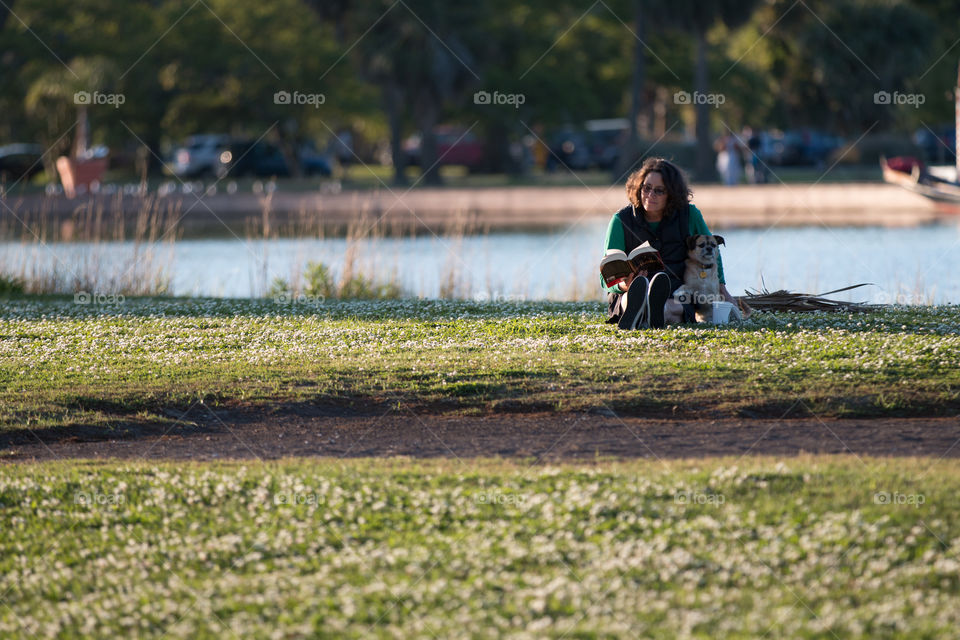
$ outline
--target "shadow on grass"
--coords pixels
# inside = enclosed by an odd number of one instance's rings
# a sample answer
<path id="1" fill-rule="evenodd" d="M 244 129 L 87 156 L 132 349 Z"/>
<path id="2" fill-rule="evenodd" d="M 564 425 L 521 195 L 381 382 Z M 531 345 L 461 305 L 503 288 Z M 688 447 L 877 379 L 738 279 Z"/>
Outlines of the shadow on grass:
<path id="1" fill-rule="evenodd" d="M 200 424 L 186 417 L 178 418 L 146 414 L 141 412 L 119 413 L 98 411 L 79 413 L 73 418 L 69 412 L 65 414 L 32 415 L 31 422 L 37 426 L 11 427 L 0 431 L 0 450 L 25 445 L 69 443 L 101 442 L 121 440 L 127 441 L 151 437 L 165 436 L 176 437 L 218 431 L 215 425 Z"/>
<path id="2" fill-rule="evenodd" d="M 65 403 L 65 411 L 35 412 L 28 416 L 12 417 L 7 424 L 22 424 L 31 423 L 36 426 L 11 426 L 0 430 L 0 450 L 25 445 L 125 441 L 161 437 L 173 439 L 206 434 L 224 434 L 231 429 L 295 416 L 301 418 L 349 418 L 377 416 L 389 411 L 396 402 L 334 399 L 322 403 L 312 402 L 242 403 L 233 402 L 197 401 L 187 405 L 173 403 L 139 402 L 120 401 L 80 396 Z"/>

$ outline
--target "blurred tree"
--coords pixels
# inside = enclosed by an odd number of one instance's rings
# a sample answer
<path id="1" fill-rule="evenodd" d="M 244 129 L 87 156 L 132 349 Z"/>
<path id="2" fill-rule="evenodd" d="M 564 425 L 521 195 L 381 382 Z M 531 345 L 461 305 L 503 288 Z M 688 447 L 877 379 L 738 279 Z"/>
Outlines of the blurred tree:
<path id="1" fill-rule="evenodd" d="M 769 3 L 758 8 L 751 20 L 741 28 L 732 31 L 722 25 L 715 26 L 709 37 L 716 43 L 711 70 L 717 88 L 727 99 L 722 108 L 716 110 L 718 116 L 722 115 L 721 128 L 725 124 L 736 132 L 746 125 L 757 131 L 767 128 L 786 126 L 778 107 L 781 96 L 777 77 L 772 68 L 775 58 L 771 50 L 777 40 L 766 35 L 779 16 L 774 14 Z"/>
<path id="2" fill-rule="evenodd" d="M 458 122 L 487 142 L 488 170 L 519 171 L 517 139 L 537 135 L 550 144 L 549 129 L 597 118 L 628 116 L 640 139 L 656 139 L 693 111 L 668 99 L 675 90 L 722 91 L 728 100 L 722 109 L 696 104 L 695 127 L 701 156 L 695 174 L 711 176 L 709 115 L 732 126 L 816 126 L 856 136 L 868 130 L 920 128 L 952 120 L 957 16 L 953 0 L 826 0 L 745 2 L 730 0 L 610 0 L 592 5 L 572 0 L 513 2 L 502 0 L 459 6 L 432 0 L 276 0 L 268 4 L 251 0 L 152 0 L 146 3 L 117 0 L 10 0 L 0 5 L 0 139 L 55 141 L 77 122 L 71 91 L 79 87 L 60 61 L 107 60 L 113 67 L 113 77 L 103 88 L 125 95 L 122 107 L 88 108 L 86 115 L 92 141 L 109 144 L 118 157 L 142 142 L 155 158 L 166 143 L 193 133 L 224 132 L 256 138 L 267 131 L 296 166 L 297 147 L 304 139 L 327 140 L 345 128 L 378 136 L 389 130 L 397 181 L 403 178 L 402 138 L 417 129 L 424 134 L 421 162 L 429 169 L 437 156 L 432 134 L 438 122 Z M 873 99 L 878 91 L 922 94 L 923 104 L 881 105 Z M 522 104 L 476 104 L 472 96 L 479 90 L 522 97 Z M 296 92 L 325 98 L 299 104 L 278 104 L 274 94 Z M 439 179 L 435 167 L 423 180 Z M 679 79 L 696 78 L 693 87 Z"/>
<path id="3" fill-rule="evenodd" d="M 409 92 L 414 120 L 421 134 L 420 162 L 424 184 L 441 184 L 437 141 L 435 129 L 439 123 L 445 104 L 463 99 L 481 79 L 476 70 L 476 58 L 469 43 L 472 25 L 477 22 L 479 5 L 452 6 L 444 0 L 405 0 L 403 7 L 409 11 L 397 15 L 399 29 L 404 35 L 405 54 L 398 52 L 399 58 L 393 65 Z M 423 16 L 430 20 L 431 26 L 423 23 Z"/>
<path id="4" fill-rule="evenodd" d="M 645 33 L 646 19 L 644 15 L 645 6 L 643 0 L 633 0 L 633 32 L 636 40 L 633 44 L 632 69 L 630 89 L 629 131 L 628 136 L 621 147 L 613 176 L 614 182 L 619 182 L 625 178 L 639 161 L 642 151 L 640 147 L 640 132 L 638 127 L 641 114 L 645 106 L 644 94 L 647 76 L 646 71 L 646 52 Z"/>
<path id="5" fill-rule="evenodd" d="M 5 25 L 8 18 L 12 12 L 12 9 L 15 4 L 15 0 L 7 0 L 0 8 L 0 30 L 2 30 Z"/>
<path id="6" fill-rule="evenodd" d="M 123 118 L 140 108 L 140 103 L 126 95 L 126 83 L 122 73 L 127 57 L 137 56 L 150 44 L 141 42 L 156 35 L 140 31 L 141 22 L 134 17 L 152 9 L 139 3 L 98 2 L 94 0 L 36 0 L 18 6 L 16 20 L 8 22 L 7 29 L 21 30 L 14 59 L 22 57 L 25 62 L 19 67 L 17 82 L 23 87 L 21 95 L 28 96 L 33 92 L 37 102 L 35 106 L 45 113 L 50 107 L 50 99 L 55 89 L 48 82 L 63 73 L 64 94 L 72 102 L 73 94 L 68 91 L 106 91 L 120 97 L 120 102 L 89 104 L 80 120 L 81 140 L 88 135 L 91 141 L 116 147 L 131 139 L 129 133 L 121 124 Z M 27 110 L 25 100 L 22 107 L 29 118 L 28 134 L 43 141 L 54 142 L 76 121 L 71 117 L 48 119 L 30 115 L 38 112 Z M 96 78 L 79 78 L 66 68 L 65 60 L 94 62 L 108 72 L 107 83 L 101 86 L 83 86 Z M 45 98 L 36 94 L 46 83 Z M 64 149 L 52 149 L 50 156 Z"/>
<path id="7" fill-rule="evenodd" d="M 383 1 L 351 4 L 345 0 L 330 4 L 307 0 L 307 5 L 335 25 L 340 40 L 355 38 L 347 52 L 353 52 L 356 65 L 364 78 L 381 89 L 381 101 L 389 123 L 395 184 L 405 184 L 404 170 L 406 163 L 402 147 L 404 122 L 413 120 L 422 137 L 418 157 L 423 172 L 422 181 L 427 184 L 440 184 L 435 130 L 446 104 L 461 98 L 480 79 L 474 68 L 476 63 L 470 40 L 478 35 L 475 26 L 484 12 L 483 7 L 476 5 L 453 6 L 441 0 L 407 0 L 403 2 Z"/>
<path id="8" fill-rule="evenodd" d="M 485 141 L 485 157 L 490 171 L 516 173 L 523 170 L 524 159 L 517 141 L 545 135 L 543 124 L 560 124 L 594 116 L 600 96 L 589 88 L 597 76 L 580 70 L 586 66 L 578 54 L 584 38 L 594 35 L 600 24 L 593 12 L 584 16 L 582 6 L 576 7 L 570 2 L 530 2 L 520 5 L 497 0 L 478 25 L 477 52 L 480 93 L 466 96 L 459 113 L 473 122 Z M 598 54 L 610 51 L 610 43 L 597 41 L 597 45 L 589 50 Z M 534 140 L 534 144 L 549 144 L 549 140 Z"/>
<path id="9" fill-rule="evenodd" d="M 16 131 L 22 134 L 26 128 L 22 118 L 24 111 L 21 97 L 24 93 L 19 83 L 19 76 L 24 60 L 22 53 L 22 47 L 18 41 L 20 35 L 14 28 L 6 28 L 15 3 L 10 0 L 0 6 L 0 111 L 7 116 L 0 123 L 0 140 L 10 137 Z"/>
<path id="10" fill-rule="evenodd" d="M 180 21 L 143 60 L 157 79 L 151 84 L 166 105 L 159 124 L 168 137 L 177 138 L 198 132 L 227 133 L 252 140 L 262 139 L 277 142 L 294 174 L 301 174 L 300 147 L 315 140 L 328 141 L 343 124 L 355 120 L 376 120 L 377 113 L 369 107 L 373 89 L 354 76 L 349 64 L 337 64 L 341 56 L 333 29 L 324 25 L 317 15 L 306 9 L 301 0 L 277 0 L 268 4 L 248 0 L 211 0 L 183 14 L 184 6 L 163 5 L 160 22 Z"/>
<path id="11" fill-rule="evenodd" d="M 813 124 L 854 136 L 895 123 L 903 108 L 915 108 L 911 105 L 897 105 L 884 102 L 883 94 L 905 94 L 914 92 L 917 77 L 923 70 L 935 25 L 924 13 L 904 2 L 879 3 L 860 0 L 841 0 L 833 2 L 811 2 L 807 14 L 801 13 L 796 20 L 781 22 L 786 37 L 785 47 L 790 54 L 786 70 L 788 120 L 796 123 Z"/>
<path id="12" fill-rule="evenodd" d="M 372 88 L 355 77 L 348 65 L 330 67 L 341 56 L 331 30 L 327 30 L 296 0 L 280 0 L 266 4 L 249 0 L 211 0 L 200 4 L 186 0 L 129 3 L 116 0 L 35 0 L 18 14 L 30 31 L 16 43 L 28 61 L 17 73 L 27 87 L 46 74 L 56 74 L 60 58 L 101 56 L 114 62 L 116 87 L 127 98 L 121 108 L 90 109 L 91 129 L 98 140 L 108 143 L 121 155 L 143 142 L 150 151 L 146 156 L 156 159 L 164 142 L 201 132 L 228 132 L 255 138 L 265 134 L 279 142 L 295 168 L 299 141 L 305 138 L 329 138 L 340 122 L 351 119 L 376 121 L 377 113 L 369 108 Z M 278 104 L 273 97 L 279 91 L 323 96 L 323 102 L 312 98 L 297 104 Z M 48 140 L 53 122 L 31 119 L 43 128 L 37 136 Z"/>
<path id="13" fill-rule="evenodd" d="M 116 74 L 114 63 L 102 57 L 73 59 L 66 67 L 55 67 L 39 76 L 31 85 L 25 97 L 26 112 L 47 122 L 48 127 L 43 141 L 47 151 L 43 160 L 48 171 L 52 169 L 54 158 L 68 151 L 72 157 L 80 157 L 87 149 L 90 137 L 89 108 L 97 106 L 92 101 L 95 94 L 102 91 Z M 72 118 L 75 125 L 70 136 L 63 135 L 72 128 L 67 122 Z"/>
<path id="14" fill-rule="evenodd" d="M 711 106 L 705 99 L 708 93 L 708 31 L 719 22 L 732 30 L 746 23 L 759 5 L 759 0 L 669 0 L 669 6 L 658 12 L 658 16 L 669 24 L 674 24 L 693 35 L 696 43 L 696 59 L 693 88 L 693 98 L 698 93 L 701 99 L 695 102 L 697 152 L 696 156 L 695 177 L 701 181 L 715 178 L 710 127 L 710 112 Z"/>
<path id="15" fill-rule="evenodd" d="M 480 65 L 484 91 L 523 97 L 520 106 L 476 105 L 468 114 L 478 119 L 487 139 L 492 170 L 521 169 L 523 162 L 509 151 L 520 146 L 510 144 L 510 137 L 534 138 L 535 145 L 554 147 L 557 141 L 551 134 L 551 128 L 577 129 L 587 119 L 623 117 L 627 115 L 634 44 L 638 42 L 629 25 L 634 0 L 612 0 L 608 3 L 592 5 L 585 13 L 583 3 L 565 2 L 541 2 L 499 7 L 488 15 L 487 37 L 481 50 Z"/>
<path id="16" fill-rule="evenodd" d="M 955 89 L 957 82 L 957 69 L 960 58 L 960 49 L 956 48 L 957 40 L 957 33 L 960 29 L 960 15 L 957 11 L 957 3 L 953 0 L 915 0 L 914 5 L 928 16 L 934 28 L 928 35 L 929 43 L 926 50 L 926 57 L 915 75 L 915 87 L 928 98 L 919 109 L 903 110 L 906 123 L 913 128 L 937 128 L 942 123 L 954 123 L 955 115 Z"/>

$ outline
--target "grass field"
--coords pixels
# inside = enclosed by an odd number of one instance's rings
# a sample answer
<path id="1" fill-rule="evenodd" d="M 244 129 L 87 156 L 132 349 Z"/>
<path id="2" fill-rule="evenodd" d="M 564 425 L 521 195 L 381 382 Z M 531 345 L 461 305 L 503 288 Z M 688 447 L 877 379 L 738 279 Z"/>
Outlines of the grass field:
<path id="1" fill-rule="evenodd" d="M 185 638 L 408 637 L 629 638 L 951 638 L 960 624 L 960 470 L 951 462 L 925 458 L 874 459 L 855 456 L 800 456 L 781 460 L 759 457 L 689 461 L 612 461 L 546 466 L 529 461 L 369 459 L 228 463 L 68 462 L 0 465 L 0 635 L 4 638 L 160 637 Z M 11 430 L 170 421 L 168 409 L 203 399 L 212 405 L 264 407 L 300 402 L 356 408 L 400 404 L 418 411 L 464 414 L 525 410 L 580 411 L 603 405 L 625 414 L 781 415 L 786 409 L 838 416 L 955 414 L 960 408 L 960 313 L 956 307 L 890 308 L 867 314 L 761 314 L 743 325 L 624 333 L 605 323 L 598 303 L 487 303 L 409 300 L 365 302 L 120 298 L 10 297 L 0 301 L 0 428 Z"/>
<path id="2" fill-rule="evenodd" d="M 605 323 L 598 303 L 484 303 L 416 300 L 352 302 L 311 300 L 281 304 L 271 300 L 145 299 L 96 300 L 78 305 L 70 298 L 8 298 L 0 315 L 0 429 L 168 420 L 165 411 L 203 399 L 210 406 L 252 406 L 296 402 L 367 408 L 402 403 L 413 410 L 473 413 L 534 410 L 575 411 L 607 406 L 625 415 L 755 415 L 779 417 L 788 409 L 812 411 L 822 416 L 951 415 L 960 410 L 960 311 L 955 307 L 892 308 L 869 314 L 759 315 L 741 327 L 685 328 L 624 333 Z"/>
<path id="3" fill-rule="evenodd" d="M 953 463 L 914 459 L 800 458 L 780 462 L 768 459 L 613 463 L 532 468 L 521 462 L 299 461 L 249 465 L 74 463 L 3 466 L 0 481 L 0 636 L 7 638 L 144 637 L 223 638 L 363 637 L 692 638 L 950 638 L 960 625 L 960 472 Z"/>

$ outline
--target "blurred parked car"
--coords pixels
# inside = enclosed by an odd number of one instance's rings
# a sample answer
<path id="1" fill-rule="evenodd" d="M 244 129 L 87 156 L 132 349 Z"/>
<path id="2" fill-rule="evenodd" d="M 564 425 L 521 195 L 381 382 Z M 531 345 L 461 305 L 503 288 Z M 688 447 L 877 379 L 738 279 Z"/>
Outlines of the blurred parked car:
<path id="1" fill-rule="evenodd" d="M 23 143 L 17 143 L 0 147 L 0 179 L 7 181 L 18 181 L 23 179 L 27 180 L 44 169 L 42 162 L 43 147 L 37 144 Z"/>
<path id="2" fill-rule="evenodd" d="M 587 132 L 591 164 L 603 170 L 611 170 L 617 163 L 621 148 L 629 136 L 629 121 L 624 118 L 592 120 L 585 122 L 585 128 Z"/>
<path id="3" fill-rule="evenodd" d="M 944 124 L 931 127 L 922 127 L 915 132 L 913 138 L 917 146 L 921 148 L 925 160 L 930 164 L 943 164 L 954 163 L 956 158 L 956 127 L 952 124 Z"/>
<path id="4" fill-rule="evenodd" d="M 485 162 L 485 153 L 483 144 L 477 135 L 463 127 L 452 125 L 440 125 L 433 130 L 437 140 L 437 158 L 440 165 L 461 165 L 472 171 L 483 169 Z M 420 166 L 422 138 L 421 134 L 415 134 L 403 142 L 403 151 L 408 166 Z"/>
<path id="5" fill-rule="evenodd" d="M 215 175 L 219 166 L 219 158 L 222 152 L 231 143 L 231 139 L 228 135 L 212 134 L 200 134 L 188 137 L 182 146 L 178 147 L 173 151 L 170 169 L 174 175 L 184 178 L 193 178 L 208 175 Z"/>
<path id="6" fill-rule="evenodd" d="M 810 129 L 799 129 L 782 132 L 772 132 L 768 134 L 769 138 L 761 135 L 762 144 L 760 156 L 771 165 L 790 166 L 798 165 L 813 166 L 823 166 L 832 152 L 843 145 L 843 139 L 826 133 Z M 771 154 L 764 158 L 765 153 Z"/>
<path id="7" fill-rule="evenodd" d="M 589 168 L 592 162 L 587 135 L 582 131 L 569 127 L 561 130 L 551 136 L 549 144 L 550 150 L 546 165 L 547 171 L 552 171 L 561 165 L 573 170 L 581 170 Z"/>
<path id="8" fill-rule="evenodd" d="M 317 150 L 313 142 L 304 142 L 299 149 L 299 160 L 304 174 L 309 176 L 318 175 L 326 177 L 332 175 L 332 163 L 328 156 L 323 154 Z"/>
<path id="9" fill-rule="evenodd" d="M 246 140 L 247 141 L 233 141 L 220 151 L 216 173 L 220 177 L 233 177 L 248 176 L 269 177 L 274 176 L 281 177 L 290 176 L 292 172 L 280 148 L 270 142 Z M 304 145 L 300 150 L 299 160 L 304 174 L 329 176 L 332 172 L 330 162 L 310 146 Z"/>

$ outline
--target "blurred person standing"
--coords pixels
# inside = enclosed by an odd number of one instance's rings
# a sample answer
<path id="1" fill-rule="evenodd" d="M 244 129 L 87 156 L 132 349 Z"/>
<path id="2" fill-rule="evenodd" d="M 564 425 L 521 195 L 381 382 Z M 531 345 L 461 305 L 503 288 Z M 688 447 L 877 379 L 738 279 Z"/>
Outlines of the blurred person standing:
<path id="1" fill-rule="evenodd" d="M 728 186 L 737 185 L 740 181 L 742 171 L 740 155 L 736 139 L 731 135 L 723 135 L 715 144 L 715 148 L 717 152 L 716 167 L 723 183 Z"/>
<path id="2" fill-rule="evenodd" d="M 748 182 L 755 184 L 765 184 L 768 180 L 767 169 L 760 156 L 762 148 L 762 143 L 761 134 L 753 131 L 751 127 L 745 126 L 743 130 L 742 140 L 746 141 L 748 156 L 745 164 L 748 180 Z"/>

